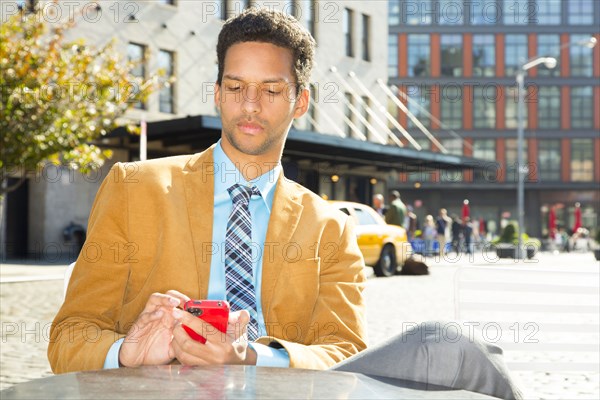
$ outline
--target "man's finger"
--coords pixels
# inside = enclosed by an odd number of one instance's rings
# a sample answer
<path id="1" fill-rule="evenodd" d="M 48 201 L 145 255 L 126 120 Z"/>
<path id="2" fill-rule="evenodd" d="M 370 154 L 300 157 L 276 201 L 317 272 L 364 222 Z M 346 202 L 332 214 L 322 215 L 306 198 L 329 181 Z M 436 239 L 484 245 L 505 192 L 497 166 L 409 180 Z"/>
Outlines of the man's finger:
<path id="1" fill-rule="evenodd" d="M 183 307 L 183 306 L 187 301 L 191 300 L 188 296 L 176 290 L 167 290 L 166 294 L 178 299 L 179 303 L 178 307 Z"/>
<path id="2" fill-rule="evenodd" d="M 166 294 L 158 293 L 158 292 L 152 294 L 149 298 L 146 304 L 144 311 L 151 311 L 158 307 L 162 306 L 167 307 L 177 307 L 181 301 L 177 298 Z"/>

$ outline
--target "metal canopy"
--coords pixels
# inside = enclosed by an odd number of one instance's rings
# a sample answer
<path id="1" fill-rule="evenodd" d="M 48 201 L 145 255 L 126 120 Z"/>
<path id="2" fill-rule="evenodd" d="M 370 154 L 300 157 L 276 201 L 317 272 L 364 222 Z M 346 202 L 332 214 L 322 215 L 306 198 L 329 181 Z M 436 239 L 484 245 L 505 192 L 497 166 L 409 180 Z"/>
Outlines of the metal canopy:
<path id="1" fill-rule="evenodd" d="M 441 169 L 446 170 L 483 169 L 497 166 L 495 162 L 487 161 L 468 157 L 403 148 L 392 145 L 386 145 L 349 138 L 345 138 L 308 131 L 297 130 L 292 128 L 289 133 L 282 157 L 296 161 L 305 160 L 316 162 L 322 162 L 344 164 L 354 167 L 375 167 L 381 171 L 408 172 Z M 201 115 L 147 123 L 147 143 L 159 142 L 165 154 L 175 154 L 169 149 L 177 146 L 188 145 L 195 151 L 203 150 L 217 141 L 221 134 L 221 121 L 219 117 Z M 128 147 L 134 149 L 139 147 L 139 135 L 129 135 L 125 128 L 119 128 L 109 134 L 108 137 L 128 137 Z"/>

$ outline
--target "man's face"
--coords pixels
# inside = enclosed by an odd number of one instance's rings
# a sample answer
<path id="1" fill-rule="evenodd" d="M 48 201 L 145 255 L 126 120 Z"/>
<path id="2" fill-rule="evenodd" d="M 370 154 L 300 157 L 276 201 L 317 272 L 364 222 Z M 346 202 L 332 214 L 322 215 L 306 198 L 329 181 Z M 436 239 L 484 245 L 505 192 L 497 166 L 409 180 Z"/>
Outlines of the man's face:
<path id="1" fill-rule="evenodd" d="M 292 51 L 268 43 L 254 42 L 245 42 L 233 45 L 227 51 L 224 62 L 222 85 L 215 85 L 215 104 L 220 111 L 222 122 L 222 144 L 227 154 L 234 159 L 246 156 L 261 156 L 262 161 L 279 161 L 288 132 L 294 118 L 302 116 L 307 111 L 309 95 L 306 89 L 296 97 L 296 83 L 292 69 Z"/>

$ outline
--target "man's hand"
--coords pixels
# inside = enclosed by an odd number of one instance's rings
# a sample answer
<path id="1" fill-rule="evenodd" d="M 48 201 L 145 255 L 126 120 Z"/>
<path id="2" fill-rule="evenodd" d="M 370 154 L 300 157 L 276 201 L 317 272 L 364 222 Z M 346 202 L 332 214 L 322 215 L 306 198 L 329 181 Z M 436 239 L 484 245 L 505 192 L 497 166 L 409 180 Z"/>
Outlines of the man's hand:
<path id="1" fill-rule="evenodd" d="M 124 366 L 129 367 L 144 365 L 157 365 L 166 364 L 173 360 L 174 354 L 171 345 L 173 334 L 173 328 L 178 324 L 183 312 L 177 308 L 190 298 L 176 291 L 170 290 L 166 294 L 156 293 L 151 295 L 144 309 L 130 329 L 121 346 L 119 354 L 119 363 Z"/>
<path id="2" fill-rule="evenodd" d="M 184 313 L 181 322 L 206 338 L 206 343 L 202 344 L 190 338 L 180 324 L 173 330 L 173 338 L 172 347 L 176 358 L 184 365 L 244 364 L 251 365 L 256 365 L 256 353 L 248 346 L 247 325 L 251 318 L 246 310 L 230 313 L 228 324 L 227 333 L 220 332 L 210 324 L 188 313 Z"/>

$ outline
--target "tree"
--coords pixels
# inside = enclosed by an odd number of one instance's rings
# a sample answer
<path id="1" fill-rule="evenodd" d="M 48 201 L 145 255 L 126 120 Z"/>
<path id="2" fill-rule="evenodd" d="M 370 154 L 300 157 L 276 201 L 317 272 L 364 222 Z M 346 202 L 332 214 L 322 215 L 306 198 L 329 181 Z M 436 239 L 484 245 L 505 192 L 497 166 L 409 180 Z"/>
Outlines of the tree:
<path id="1" fill-rule="evenodd" d="M 148 80 L 134 77 L 130 72 L 134 66 L 118 52 L 113 41 L 100 48 L 86 44 L 84 40 L 67 41 L 68 33 L 75 26 L 76 20 L 50 25 L 30 10 L 6 19 L 0 26 L 0 118 L 0 200 L 6 192 L 16 189 L 29 173 L 41 167 L 47 162 L 68 166 L 86 173 L 102 166 L 105 160 L 111 156 L 111 151 L 101 149 L 92 143 L 117 127 L 119 119 L 131 107 L 157 89 L 157 76 Z M 8 188 L 8 180 L 10 176 L 22 178 L 18 184 Z"/>

